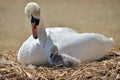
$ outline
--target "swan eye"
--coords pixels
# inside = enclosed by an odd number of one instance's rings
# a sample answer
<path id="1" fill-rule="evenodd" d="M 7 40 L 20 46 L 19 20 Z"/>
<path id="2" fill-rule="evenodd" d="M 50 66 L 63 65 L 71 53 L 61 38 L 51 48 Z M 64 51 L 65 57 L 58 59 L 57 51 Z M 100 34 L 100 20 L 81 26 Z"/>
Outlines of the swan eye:
<path id="1" fill-rule="evenodd" d="M 31 15 L 31 23 L 34 23 L 34 21 L 36 25 L 39 25 L 40 20 L 35 18 Z"/>

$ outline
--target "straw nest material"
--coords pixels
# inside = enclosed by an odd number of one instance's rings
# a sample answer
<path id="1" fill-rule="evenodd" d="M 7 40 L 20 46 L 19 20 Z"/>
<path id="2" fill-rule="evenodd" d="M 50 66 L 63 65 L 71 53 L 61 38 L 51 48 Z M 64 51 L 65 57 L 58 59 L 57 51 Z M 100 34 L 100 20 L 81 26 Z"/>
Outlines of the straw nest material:
<path id="1" fill-rule="evenodd" d="M 108 53 L 104 58 L 98 61 L 90 62 L 83 63 L 78 66 L 73 67 L 69 68 L 61 67 L 63 68 L 55 67 L 51 67 L 48 65 L 40 66 L 38 67 L 30 65 L 21 64 L 17 62 L 17 51 L 9 50 L 5 50 L 1 52 L 0 53 L 0 80 L 120 80 L 120 49 L 113 49 L 108 52 Z"/>

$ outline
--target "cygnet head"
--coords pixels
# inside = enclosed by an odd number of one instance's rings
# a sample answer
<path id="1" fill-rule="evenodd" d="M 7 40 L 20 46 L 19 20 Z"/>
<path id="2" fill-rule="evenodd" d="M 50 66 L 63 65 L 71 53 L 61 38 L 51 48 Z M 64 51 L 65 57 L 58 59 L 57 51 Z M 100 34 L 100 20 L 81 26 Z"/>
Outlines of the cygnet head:
<path id="1" fill-rule="evenodd" d="M 37 39 L 38 35 L 38 27 L 40 20 L 40 8 L 38 4 L 34 2 L 31 2 L 27 4 L 24 10 L 25 10 L 25 12 L 29 18 L 31 22 L 32 28 L 32 33 L 34 38 Z"/>
<path id="2" fill-rule="evenodd" d="M 51 49 L 50 62 L 50 64 L 54 66 L 59 65 L 63 65 L 63 61 L 62 56 L 58 54 L 58 50 L 57 46 L 53 46 Z"/>

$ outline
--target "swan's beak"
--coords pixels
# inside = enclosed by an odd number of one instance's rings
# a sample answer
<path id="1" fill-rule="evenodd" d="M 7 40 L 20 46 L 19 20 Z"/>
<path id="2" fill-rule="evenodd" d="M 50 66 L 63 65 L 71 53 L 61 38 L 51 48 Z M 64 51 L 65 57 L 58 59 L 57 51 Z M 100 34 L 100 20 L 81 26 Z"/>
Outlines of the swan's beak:
<path id="1" fill-rule="evenodd" d="M 37 39 L 38 37 L 38 27 L 40 20 L 35 18 L 31 15 L 31 22 L 32 28 L 32 32 L 34 39 Z"/>
<path id="2" fill-rule="evenodd" d="M 32 26 L 32 32 L 34 39 L 37 39 L 38 37 L 38 27 L 34 21 L 32 24 L 31 22 Z"/>

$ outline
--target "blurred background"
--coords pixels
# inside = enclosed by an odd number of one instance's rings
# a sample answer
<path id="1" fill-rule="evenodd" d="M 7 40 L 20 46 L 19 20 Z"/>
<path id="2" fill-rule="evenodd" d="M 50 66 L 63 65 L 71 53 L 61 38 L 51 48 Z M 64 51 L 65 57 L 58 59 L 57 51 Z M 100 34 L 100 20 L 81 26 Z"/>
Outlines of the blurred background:
<path id="1" fill-rule="evenodd" d="M 32 1 L 36 2 L 40 5 L 41 9 L 41 16 L 45 23 L 46 27 L 57 27 L 55 26 L 62 27 L 68 27 L 73 29 L 80 33 L 93 32 L 102 34 L 108 37 L 113 37 L 116 43 L 114 46 L 115 47 L 120 47 L 120 0 L 0 0 L 0 50 L 6 49 L 11 50 L 11 49 L 18 50 L 22 44 L 31 34 L 31 27 L 29 19 L 27 17 L 24 12 L 24 8 L 27 3 Z"/>

